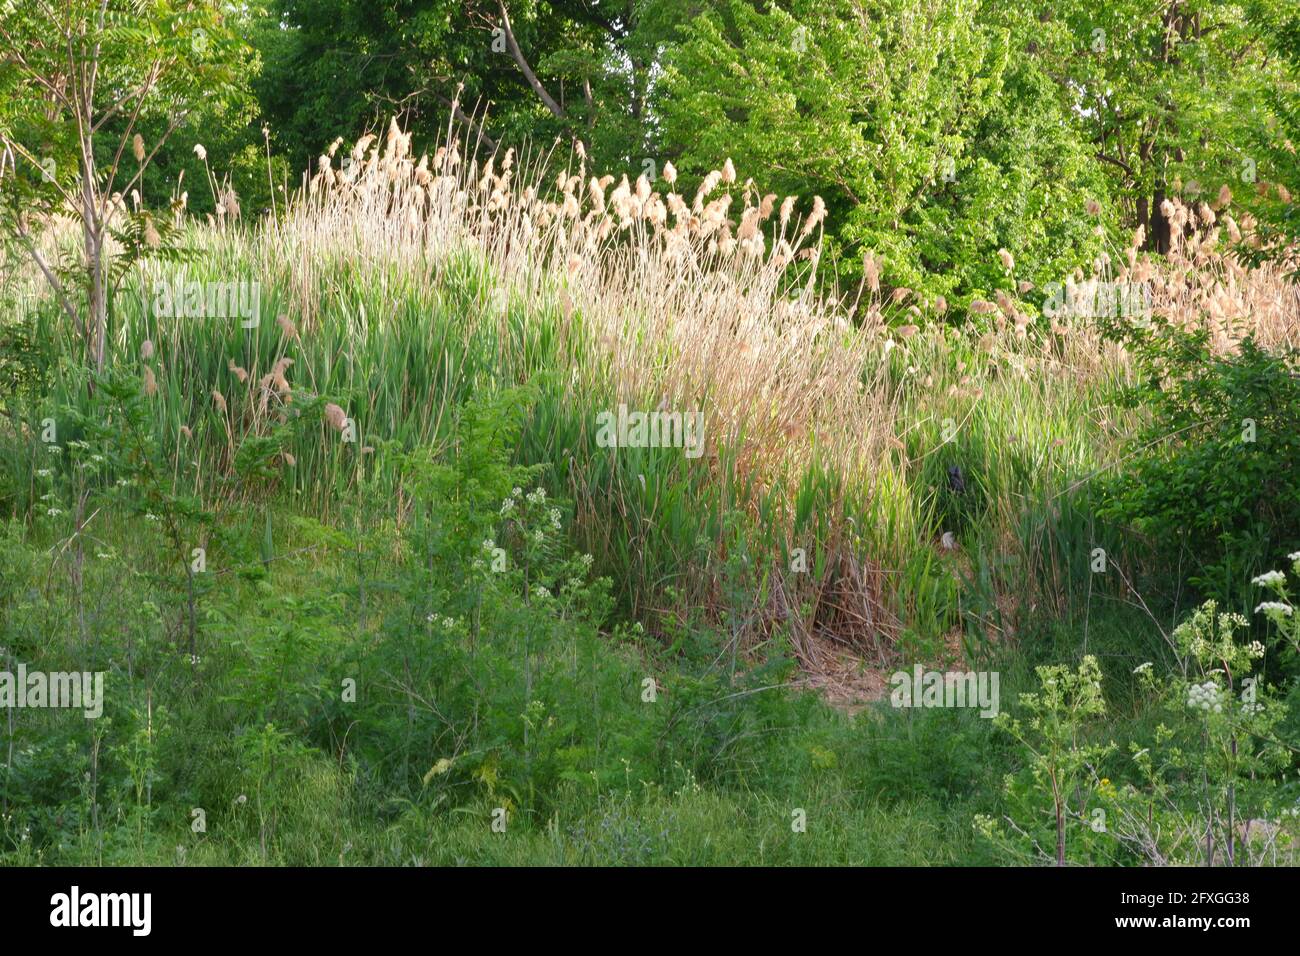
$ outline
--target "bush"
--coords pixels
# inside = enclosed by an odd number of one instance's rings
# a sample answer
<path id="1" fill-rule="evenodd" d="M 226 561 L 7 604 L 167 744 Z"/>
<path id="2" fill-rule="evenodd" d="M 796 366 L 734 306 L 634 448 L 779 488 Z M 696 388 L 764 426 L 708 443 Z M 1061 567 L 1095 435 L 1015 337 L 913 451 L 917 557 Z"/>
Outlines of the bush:
<path id="1" fill-rule="evenodd" d="M 1108 483 L 1104 513 L 1134 527 L 1162 544 L 1170 569 L 1191 568 L 1185 579 L 1205 598 L 1213 597 L 1232 607 L 1248 609 L 1249 595 L 1244 584 L 1276 554 L 1294 551 L 1300 542 L 1300 435 L 1295 426 L 1300 419 L 1300 376 L 1295 353 L 1275 355 L 1246 338 L 1235 353 L 1216 354 L 1205 331 L 1187 332 L 1161 324 L 1147 328 L 1110 329 L 1136 352 L 1143 380 L 1126 395 L 1127 402 L 1150 413 L 1145 424 L 1129 441 L 1124 469 Z"/>

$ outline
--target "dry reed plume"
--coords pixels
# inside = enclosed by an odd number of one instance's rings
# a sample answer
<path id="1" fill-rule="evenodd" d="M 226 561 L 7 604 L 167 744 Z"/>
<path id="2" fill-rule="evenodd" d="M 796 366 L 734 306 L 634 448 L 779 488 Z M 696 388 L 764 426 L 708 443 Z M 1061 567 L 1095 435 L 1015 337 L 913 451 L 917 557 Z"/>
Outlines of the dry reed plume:
<path id="1" fill-rule="evenodd" d="M 819 198 L 801 218 L 794 197 L 761 196 L 750 180 L 740 184 L 730 163 L 708 175 L 693 195 L 656 191 L 646 177 L 593 176 L 579 153 L 564 170 L 545 174 L 539 162 L 521 186 L 513 150 L 481 160 L 463 155 L 455 138 L 431 155 L 411 156 L 408 135 L 392 124 L 384 140 L 364 136 L 337 167 L 333 162 L 339 143 L 321 157 L 304 197 L 273 229 L 277 241 L 263 244 L 269 271 L 288 266 L 307 335 L 325 267 L 341 258 L 400 264 L 413 275 L 433 277 L 446 256 L 467 248 L 481 253 L 504 297 L 552 304 L 564 316 L 579 373 L 611 399 L 642 408 L 703 409 L 712 455 L 721 444 L 737 452 L 739 468 L 762 485 L 809 465 L 813 438 L 826 463 L 849 475 L 866 475 L 888 442 L 893 420 L 879 371 L 877 329 L 851 325 L 844 310 L 817 297 L 813 282 L 825 209 Z M 667 165 L 664 180 L 677 178 Z"/>

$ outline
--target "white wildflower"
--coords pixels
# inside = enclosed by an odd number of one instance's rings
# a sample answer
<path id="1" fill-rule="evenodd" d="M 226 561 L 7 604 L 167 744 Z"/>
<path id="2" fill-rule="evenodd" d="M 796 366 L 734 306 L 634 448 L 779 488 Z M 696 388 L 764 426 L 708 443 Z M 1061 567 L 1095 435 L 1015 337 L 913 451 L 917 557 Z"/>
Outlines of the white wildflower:
<path id="1" fill-rule="evenodd" d="M 1263 602 L 1256 607 L 1255 612 L 1257 614 L 1263 613 L 1272 619 L 1281 616 L 1290 617 L 1293 613 L 1293 608 L 1285 603 L 1273 601 Z"/>
<path id="2" fill-rule="evenodd" d="M 1201 685 L 1194 684 L 1189 687 L 1188 693 L 1187 706 L 1194 710 L 1200 710 L 1207 713 L 1223 713 L 1223 705 L 1219 690 L 1213 681 L 1208 681 Z"/>

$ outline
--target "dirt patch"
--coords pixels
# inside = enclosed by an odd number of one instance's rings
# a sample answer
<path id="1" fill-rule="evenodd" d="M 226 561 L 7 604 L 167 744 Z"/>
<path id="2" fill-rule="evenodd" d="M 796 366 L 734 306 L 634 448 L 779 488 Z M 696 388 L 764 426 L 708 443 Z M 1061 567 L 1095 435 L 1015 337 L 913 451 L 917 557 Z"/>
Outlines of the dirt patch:
<path id="1" fill-rule="evenodd" d="M 811 634 L 804 639 L 809 645 L 811 662 L 805 663 L 794 683 L 798 687 L 818 692 L 831 706 L 850 714 L 855 714 L 871 704 L 884 698 L 888 690 L 888 675 L 883 669 L 869 666 L 860 654 L 823 635 Z"/>

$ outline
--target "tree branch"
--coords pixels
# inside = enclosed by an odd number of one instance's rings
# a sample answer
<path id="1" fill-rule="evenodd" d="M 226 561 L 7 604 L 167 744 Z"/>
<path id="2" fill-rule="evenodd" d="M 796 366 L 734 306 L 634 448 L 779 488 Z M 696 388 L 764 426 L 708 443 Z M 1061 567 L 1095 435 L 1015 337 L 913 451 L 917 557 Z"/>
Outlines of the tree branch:
<path id="1" fill-rule="evenodd" d="M 1110 163 L 1118 167 L 1127 173 L 1130 178 L 1137 178 L 1129 164 L 1117 158 L 1098 152 L 1095 157 L 1102 161 Z"/>
<path id="2" fill-rule="evenodd" d="M 512 28 L 504 0 L 497 0 L 504 33 L 510 53 L 530 86 L 550 111 L 558 118 L 566 118 L 564 111 L 546 90 L 528 63 L 518 43 Z"/>
<path id="3" fill-rule="evenodd" d="M 63 285 L 43 257 L 26 227 L 19 218 L 15 231 L 50 286 L 60 304 L 72 320 L 77 333 L 85 339 L 85 331 L 79 314 L 72 304 Z"/>

